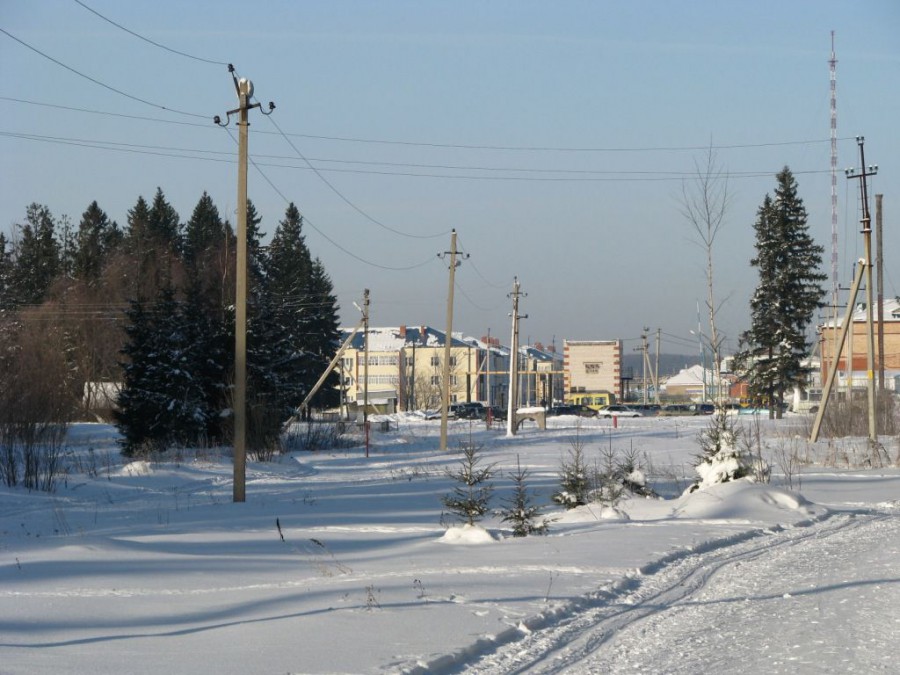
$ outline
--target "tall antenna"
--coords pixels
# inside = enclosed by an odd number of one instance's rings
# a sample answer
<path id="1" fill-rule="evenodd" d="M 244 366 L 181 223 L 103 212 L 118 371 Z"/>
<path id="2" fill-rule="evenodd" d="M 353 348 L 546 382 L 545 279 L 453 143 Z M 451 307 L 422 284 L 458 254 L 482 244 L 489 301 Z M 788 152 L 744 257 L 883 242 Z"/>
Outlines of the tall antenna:
<path id="1" fill-rule="evenodd" d="M 832 285 L 832 304 L 836 314 L 838 303 L 839 284 L 838 279 L 838 216 L 837 193 L 837 117 L 836 94 L 836 66 L 837 62 L 834 45 L 835 31 L 831 30 L 831 56 L 829 61 L 830 71 L 830 113 L 831 169 L 831 240 L 832 248 L 831 263 Z"/>

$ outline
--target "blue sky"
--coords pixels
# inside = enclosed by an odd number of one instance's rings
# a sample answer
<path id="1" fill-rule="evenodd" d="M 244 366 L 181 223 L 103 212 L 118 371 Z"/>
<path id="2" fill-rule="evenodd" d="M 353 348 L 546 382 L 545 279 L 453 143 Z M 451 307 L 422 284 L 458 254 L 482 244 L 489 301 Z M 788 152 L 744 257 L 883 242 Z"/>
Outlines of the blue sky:
<path id="1" fill-rule="evenodd" d="M 756 283 L 752 226 L 757 208 L 784 164 L 794 170 L 830 275 L 831 245 L 829 58 L 831 30 L 837 31 L 839 271 L 843 285 L 850 285 L 850 263 L 860 255 L 858 182 L 845 180 L 843 168 L 858 165 L 856 134 L 866 136 L 866 161 L 880 166 L 869 193 L 885 193 L 886 293 L 900 293 L 899 237 L 896 226 L 900 113 L 900 4 L 889 0 L 862 2 L 268 2 L 260 3 L 82 0 L 96 12 L 163 46 L 217 63 L 176 55 L 113 26 L 73 0 L 0 0 L 0 28 L 43 53 L 106 86 L 90 81 L 0 33 L 2 179 L 0 183 L 0 227 L 8 231 L 35 201 L 76 222 L 92 199 L 122 224 L 140 194 L 150 199 L 159 185 L 186 221 L 204 189 L 233 222 L 236 200 L 235 127 L 220 130 L 210 120 L 237 105 L 225 62 L 254 82 L 257 99 L 278 106 L 271 119 L 252 113 L 250 193 L 271 234 L 291 199 L 307 217 L 306 240 L 332 277 L 347 323 L 355 323 L 354 301 L 371 288 L 373 324 L 444 324 L 448 268 L 436 255 L 449 249 L 451 227 L 469 258 L 458 268 L 454 329 L 473 335 L 508 335 L 513 276 L 522 282 L 523 338 L 561 345 L 563 339 L 625 339 L 630 351 L 644 326 L 667 333 L 665 352 L 693 351 L 698 301 L 705 297 L 704 256 L 680 210 L 682 188 L 712 143 L 720 168 L 729 174 L 730 205 L 715 250 L 721 326 L 732 344 L 748 323 L 748 298 Z"/>

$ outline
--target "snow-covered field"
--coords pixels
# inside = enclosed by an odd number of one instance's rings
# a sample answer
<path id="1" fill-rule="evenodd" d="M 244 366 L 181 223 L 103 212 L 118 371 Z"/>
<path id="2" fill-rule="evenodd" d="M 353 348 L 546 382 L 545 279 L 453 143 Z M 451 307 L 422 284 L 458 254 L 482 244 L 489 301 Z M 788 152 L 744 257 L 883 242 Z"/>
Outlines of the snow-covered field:
<path id="1" fill-rule="evenodd" d="M 71 470 L 52 495 L 0 488 L 0 673 L 510 673 L 687 673 L 708 672 L 797 673 L 898 672 L 896 639 L 900 624 L 900 469 L 860 467 L 868 454 L 860 438 L 806 446 L 801 417 L 759 424 L 774 473 L 770 484 L 731 483 L 684 495 L 704 418 L 652 418 L 617 421 L 552 418 L 546 431 L 528 426 L 513 438 L 482 423 L 452 422 L 451 452 L 438 451 L 439 423 L 402 416 L 389 432 L 375 432 L 369 458 L 361 448 L 286 456 L 274 463 L 249 463 L 246 504 L 232 504 L 231 463 L 213 452 L 186 453 L 176 461 L 126 463 L 117 453 L 114 429 L 100 425 L 75 425 L 69 439 Z M 496 514 L 483 521 L 484 530 L 451 529 L 440 499 L 453 489 L 445 471 L 458 467 L 460 443 L 483 445 L 484 462 L 496 463 L 494 508 L 510 495 L 517 460 L 531 472 L 528 484 L 552 521 L 548 535 L 516 538 Z M 635 450 L 648 464 L 649 482 L 663 499 L 626 499 L 617 513 L 594 504 L 566 512 L 548 499 L 558 487 L 558 470 L 577 437 L 591 462 L 600 461 L 600 449 Z M 805 465 L 784 474 L 775 458 L 792 448 Z M 892 461 L 898 454 L 897 440 L 885 439 Z"/>

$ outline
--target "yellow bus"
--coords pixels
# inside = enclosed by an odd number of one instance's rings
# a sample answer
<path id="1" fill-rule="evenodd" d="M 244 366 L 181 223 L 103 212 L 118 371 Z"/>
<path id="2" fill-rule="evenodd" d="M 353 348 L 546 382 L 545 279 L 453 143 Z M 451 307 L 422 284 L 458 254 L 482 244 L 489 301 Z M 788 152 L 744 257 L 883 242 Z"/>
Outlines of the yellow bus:
<path id="1" fill-rule="evenodd" d="M 584 405 L 592 409 L 597 410 L 605 406 L 616 403 L 616 396 L 608 391 L 601 392 L 570 393 L 566 398 L 566 403 Z"/>

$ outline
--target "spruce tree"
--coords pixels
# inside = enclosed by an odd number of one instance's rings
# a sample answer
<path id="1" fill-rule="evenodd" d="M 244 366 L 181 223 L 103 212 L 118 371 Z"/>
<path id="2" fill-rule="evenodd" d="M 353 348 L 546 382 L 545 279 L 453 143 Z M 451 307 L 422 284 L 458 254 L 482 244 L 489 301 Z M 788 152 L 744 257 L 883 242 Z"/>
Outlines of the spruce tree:
<path id="1" fill-rule="evenodd" d="M 154 305 L 148 308 L 143 302 L 133 301 L 127 313 L 129 324 L 126 329 L 128 341 L 122 353 L 129 359 L 123 365 L 123 385 L 118 398 L 117 424 L 122 434 L 125 454 L 133 454 L 143 448 L 164 450 L 174 446 L 195 444 L 205 436 L 208 412 L 205 405 L 202 383 L 195 377 L 197 349 L 185 327 L 185 315 L 172 287 L 168 286 L 161 289 Z"/>
<path id="2" fill-rule="evenodd" d="M 26 208 L 26 222 L 17 226 L 19 230 L 19 239 L 13 253 L 14 261 L 12 277 L 14 294 L 18 304 L 39 304 L 44 300 L 51 285 L 58 275 L 61 265 L 59 244 L 56 239 L 55 220 L 47 207 L 33 203 Z"/>
<path id="3" fill-rule="evenodd" d="M 190 219 L 185 226 L 183 246 L 183 257 L 189 269 L 200 267 L 212 249 L 218 248 L 226 234 L 226 228 L 211 197 L 204 191 L 194 210 Z M 151 219 L 154 217 L 151 210 Z"/>
<path id="4" fill-rule="evenodd" d="M 148 212 L 146 223 L 149 237 L 157 243 L 165 246 L 173 252 L 180 250 L 181 240 L 181 227 L 180 218 L 176 210 L 166 199 L 161 188 L 158 187 L 151 206 Z"/>
<path id="5" fill-rule="evenodd" d="M 456 471 L 448 471 L 447 475 L 458 483 L 451 494 L 442 497 L 442 504 L 461 521 L 471 526 L 482 519 L 487 514 L 493 491 L 493 485 L 490 481 L 494 473 L 494 464 L 482 466 L 480 452 L 482 448 L 470 443 L 462 447 L 463 456 Z"/>
<path id="6" fill-rule="evenodd" d="M 752 396 L 768 403 L 771 416 L 781 415 L 785 390 L 805 384 L 806 374 L 800 363 L 808 356 L 811 344 L 807 336 L 807 330 L 824 294 L 821 284 L 827 277 L 821 271 L 823 247 L 816 244 L 809 233 L 806 210 L 797 192 L 797 184 L 789 168 L 785 167 L 776 177 L 777 183 L 774 200 L 767 195 L 758 211 L 755 225 L 757 254 L 750 263 L 759 270 L 759 282 L 751 300 L 751 328 L 741 336 L 744 347 L 738 354 L 738 362 L 747 375 Z"/>
<path id="7" fill-rule="evenodd" d="M 509 473 L 514 485 L 512 496 L 503 500 L 503 507 L 501 521 L 510 523 L 513 528 L 513 536 L 522 537 L 534 534 L 546 534 L 549 527 L 549 522 L 546 518 L 542 518 L 542 509 L 534 503 L 532 495 L 527 485 L 529 473 L 527 468 L 523 469 L 517 455 L 517 472 Z"/>
<path id="8" fill-rule="evenodd" d="M 111 254 L 117 246 L 121 238 L 121 234 L 116 223 L 110 221 L 107 215 L 99 206 L 97 201 L 93 201 L 83 213 L 76 238 L 76 245 L 73 264 L 73 277 L 89 285 L 93 285 L 97 283 Z"/>

